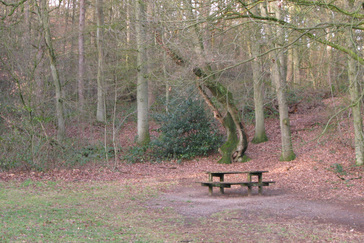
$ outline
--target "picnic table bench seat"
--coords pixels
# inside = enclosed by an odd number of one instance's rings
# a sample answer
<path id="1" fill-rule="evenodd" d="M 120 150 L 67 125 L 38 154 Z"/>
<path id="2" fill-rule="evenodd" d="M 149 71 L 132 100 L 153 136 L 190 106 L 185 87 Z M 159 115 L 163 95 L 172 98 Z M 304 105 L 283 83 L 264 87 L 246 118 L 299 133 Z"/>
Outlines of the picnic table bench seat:
<path id="1" fill-rule="evenodd" d="M 220 189 L 227 188 L 231 188 L 231 186 L 236 185 L 240 186 L 244 186 L 248 187 L 248 195 L 251 195 L 251 188 L 254 186 L 258 186 L 259 188 L 259 194 L 262 194 L 261 186 L 269 186 L 270 183 L 275 183 L 275 181 L 271 181 L 255 182 L 221 182 L 213 181 L 211 182 L 198 182 L 203 186 L 208 186 L 209 188 L 209 194 L 212 195 L 212 188 L 215 187 L 219 187 Z M 223 192 L 224 194 L 224 190 L 220 190 L 222 194 Z"/>

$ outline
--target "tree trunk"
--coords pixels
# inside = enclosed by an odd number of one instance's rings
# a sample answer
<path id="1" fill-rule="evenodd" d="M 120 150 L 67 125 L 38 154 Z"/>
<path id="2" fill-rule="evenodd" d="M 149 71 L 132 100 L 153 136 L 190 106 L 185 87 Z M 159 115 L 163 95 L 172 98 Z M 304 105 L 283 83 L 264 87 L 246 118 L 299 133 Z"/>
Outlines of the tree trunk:
<path id="1" fill-rule="evenodd" d="M 97 80 L 97 108 L 96 117 L 97 121 L 101 122 L 105 122 L 106 120 L 106 115 L 105 108 L 106 110 L 105 98 L 104 93 L 105 95 L 104 76 L 103 70 L 104 68 L 104 48 L 103 44 L 104 36 L 104 25 L 103 4 L 103 0 L 96 0 L 96 8 L 97 26 L 96 41 L 97 45 L 98 57 Z"/>
<path id="2" fill-rule="evenodd" d="M 57 68 L 56 56 L 55 51 L 53 47 L 49 24 L 48 5 L 47 0 L 42 0 L 39 6 L 35 0 L 34 2 L 37 7 L 37 13 L 40 21 L 43 28 L 46 45 L 49 57 L 50 65 L 51 72 L 55 87 L 56 110 L 57 122 L 57 141 L 61 141 L 65 138 L 66 134 L 65 129 L 65 124 L 63 106 L 63 101 L 61 84 Z"/>
<path id="3" fill-rule="evenodd" d="M 274 55 L 271 59 L 272 63 L 271 68 L 271 74 L 273 82 L 275 85 L 279 109 L 280 121 L 281 137 L 281 141 L 282 149 L 280 159 L 282 161 L 291 161 L 296 157 L 293 151 L 290 128 L 290 124 L 288 112 L 288 107 L 286 97 L 286 82 L 285 77 L 282 72 L 283 58 L 282 59 L 283 52 L 280 50 L 274 52 Z M 274 30 L 269 28 L 269 33 L 272 37 L 272 33 L 276 34 L 276 39 L 274 45 L 275 48 L 278 48 L 279 46 L 283 46 L 284 36 L 282 32 L 281 27 L 277 26 Z M 274 2 L 270 4 L 271 8 L 271 12 L 274 12 L 277 19 L 281 19 L 281 11 L 279 3 Z"/>
<path id="4" fill-rule="evenodd" d="M 255 134 L 252 142 L 257 144 L 263 142 L 268 141 L 268 137 L 267 137 L 265 129 L 264 106 L 263 80 L 262 80 L 260 64 L 256 57 L 251 63 L 253 75 L 254 102 L 255 118 Z M 250 56 L 255 58 L 259 53 L 260 45 L 258 42 L 257 38 L 253 38 L 253 39 L 250 43 Z M 258 31 L 261 29 L 256 30 L 254 31 Z"/>
<path id="5" fill-rule="evenodd" d="M 293 83 L 297 85 L 299 85 L 301 82 L 300 70 L 299 55 L 298 46 L 294 46 L 294 47 L 292 51 L 293 70 Z"/>
<path id="6" fill-rule="evenodd" d="M 361 110 L 361 106 L 362 98 L 360 94 L 360 89 L 359 83 L 361 78 L 359 77 L 358 62 L 354 59 L 348 55 L 348 69 L 349 89 L 351 100 L 351 104 L 353 116 L 355 143 L 355 149 L 356 165 L 364 165 L 364 145 L 363 128 L 363 124 Z M 359 49 L 356 40 L 358 39 L 354 31 L 348 30 L 346 33 L 347 42 L 347 46 L 352 50 L 353 50 L 357 53 Z M 355 1 L 347 1 L 346 3 L 349 9 L 359 9 L 354 5 Z"/>
<path id="7" fill-rule="evenodd" d="M 237 135 L 237 131 L 236 126 L 230 113 L 227 113 L 223 120 L 223 125 L 226 131 L 227 138 L 225 142 L 219 149 L 219 151 L 222 157 L 221 158 L 218 162 L 218 163 L 229 164 L 234 160 L 234 155 L 237 147 L 239 143 L 239 139 Z"/>
<path id="8" fill-rule="evenodd" d="M 218 163 L 225 163 L 229 164 L 235 161 L 241 162 L 245 160 L 244 155 L 248 145 L 248 138 L 240 116 L 239 111 L 235 105 L 234 102 L 232 93 L 221 83 L 217 79 L 211 67 L 206 59 L 207 53 L 206 54 L 205 43 L 203 39 L 203 34 L 199 28 L 198 24 L 194 24 L 195 35 L 190 39 L 194 44 L 196 53 L 199 58 L 205 64 L 194 64 L 193 72 L 198 79 L 197 86 L 204 98 L 206 102 L 215 114 L 215 118 L 224 126 L 227 136 L 226 142 L 221 146 L 219 150 L 222 156 Z M 171 57 L 176 64 L 184 67 L 188 66 L 187 60 L 180 56 L 173 50 L 165 46 L 160 35 L 156 35 L 157 42 L 165 49 L 167 54 Z M 195 7 L 193 1 L 187 0 L 183 2 L 185 6 L 189 6 L 189 15 L 190 21 L 198 23 L 198 18 L 204 18 L 204 16 L 195 16 L 195 12 L 193 10 Z M 204 91 L 204 89 L 208 89 L 213 97 L 220 103 L 226 113 L 222 115 L 221 114 L 210 98 Z"/>
<path id="9" fill-rule="evenodd" d="M 219 122 L 223 125 L 226 131 L 227 135 L 227 139 L 225 143 L 220 147 L 219 151 L 223 157 L 218 161 L 221 163 L 229 164 L 233 162 L 242 162 L 247 158 L 244 158 L 244 154 L 248 146 L 248 137 L 245 131 L 245 128 L 240 120 L 239 112 L 237 108 L 233 102 L 233 98 L 232 93 L 228 91 L 228 89 L 216 80 L 213 74 L 209 75 L 200 68 L 194 68 L 194 74 L 198 77 L 203 79 L 203 83 L 198 84 L 199 88 L 203 86 L 207 88 L 217 100 L 226 109 L 226 113 L 223 117 L 207 96 L 206 93 L 200 91 L 203 95 L 205 100 L 214 113 Z M 207 69 L 209 70 L 212 68 L 208 67 Z"/>
<path id="10" fill-rule="evenodd" d="M 125 4 L 126 20 L 126 47 L 129 48 L 130 48 L 130 17 L 130 13 L 129 0 L 125 0 Z M 126 70 L 129 70 L 129 56 L 128 52 L 126 52 L 125 57 L 125 62 Z"/>
<path id="11" fill-rule="evenodd" d="M 288 112 L 288 106 L 286 100 L 286 96 L 285 92 L 286 88 L 286 85 L 279 72 L 279 60 L 276 60 L 272 65 L 272 78 L 275 85 L 278 103 L 279 109 L 280 122 L 281 136 L 281 140 L 282 148 L 280 160 L 283 161 L 289 161 L 295 159 L 295 153 L 294 155 L 291 139 L 290 124 Z"/>
<path id="12" fill-rule="evenodd" d="M 87 0 L 80 0 L 79 9 L 80 7 L 79 24 L 79 34 L 78 38 L 79 50 L 79 56 L 78 69 L 79 67 L 78 74 L 78 88 L 79 108 L 82 114 L 83 113 L 85 100 L 84 95 L 84 43 L 84 38 L 85 18 L 85 11 L 86 13 L 85 2 Z"/>
<path id="13" fill-rule="evenodd" d="M 138 132 L 137 143 L 141 145 L 148 144 L 150 141 L 149 127 L 148 116 L 148 82 L 146 78 L 147 74 L 147 68 L 146 33 L 146 0 L 135 0 L 136 27 L 135 25 L 136 32 L 137 54 L 137 97 L 137 128 Z"/>
<path id="14" fill-rule="evenodd" d="M 293 81 L 293 48 L 295 48 L 296 47 L 292 47 L 287 50 L 287 63 L 286 82 L 288 83 L 292 83 Z"/>
<path id="15" fill-rule="evenodd" d="M 349 85 L 349 89 L 352 105 L 353 121 L 354 125 L 355 143 L 355 147 L 356 165 L 364 165 L 364 147 L 363 128 L 361 112 L 361 101 L 359 91 L 359 85 L 357 77 L 357 68 L 356 61 L 352 58 L 348 56 L 348 71 Z"/>

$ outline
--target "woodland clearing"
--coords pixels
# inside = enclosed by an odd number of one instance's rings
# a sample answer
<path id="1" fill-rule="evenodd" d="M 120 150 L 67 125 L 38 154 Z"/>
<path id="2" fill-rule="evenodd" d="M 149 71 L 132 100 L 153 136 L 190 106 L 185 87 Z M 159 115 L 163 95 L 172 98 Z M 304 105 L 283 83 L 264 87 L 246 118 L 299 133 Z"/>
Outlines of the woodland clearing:
<path id="1" fill-rule="evenodd" d="M 338 98 L 325 100 L 322 104 L 291 115 L 292 137 L 297 158 L 291 162 L 279 162 L 280 140 L 278 119 L 268 119 L 266 125 L 269 141 L 261 144 L 250 144 L 246 155 L 251 159 L 245 163 L 221 164 L 215 163 L 220 157 L 216 154 L 181 162 L 175 161 L 152 163 L 124 163 L 86 166 L 76 169 L 60 169 L 44 172 L 27 172 L 13 171 L 0 173 L 0 206 L 2 240 L 11 242 L 23 240 L 27 242 L 57 240 L 62 241 L 77 240 L 87 236 L 92 237 L 84 241 L 101 240 L 135 242 L 343 242 L 364 242 L 364 168 L 355 165 L 351 116 L 349 111 L 334 119 L 325 134 L 317 140 L 330 116 L 328 111 L 333 108 Z M 213 196 L 208 196 L 208 189 L 195 182 L 207 180 L 206 171 L 247 171 L 250 170 L 268 170 L 263 179 L 277 183 L 263 189 L 263 196 L 257 195 L 257 188 L 253 189 L 253 195 L 248 198 L 246 188 L 228 188 L 223 196 L 216 190 Z M 66 226 L 55 227 L 54 231 L 61 231 L 58 238 L 48 238 L 46 233 L 38 237 L 39 232 L 24 229 L 23 235 L 17 236 L 6 230 L 11 228 L 15 233 L 17 226 L 11 224 L 19 211 L 23 210 L 31 212 L 45 202 L 49 202 L 45 208 L 62 210 Z M 52 219 L 33 224 L 39 213 L 35 212 L 29 221 L 31 226 L 44 229 L 51 225 L 57 225 L 61 219 Z M 133 124 L 127 124 L 122 132 L 125 145 L 131 142 L 129 138 L 135 133 Z M 85 230 L 84 234 L 72 234 L 64 238 L 67 231 L 71 231 L 75 226 Z M 76 210 L 82 219 L 71 219 L 69 211 Z M 20 198 L 24 198 L 25 203 L 17 201 L 16 195 Z M 253 127 L 249 127 L 249 136 L 253 135 Z"/>

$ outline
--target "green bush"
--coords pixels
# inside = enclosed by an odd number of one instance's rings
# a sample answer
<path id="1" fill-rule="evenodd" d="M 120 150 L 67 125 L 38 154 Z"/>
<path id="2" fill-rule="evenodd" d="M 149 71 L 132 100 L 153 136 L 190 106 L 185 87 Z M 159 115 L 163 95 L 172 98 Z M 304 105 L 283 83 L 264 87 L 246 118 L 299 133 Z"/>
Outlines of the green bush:
<path id="1" fill-rule="evenodd" d="M 169 112 L 156 115 L 155 120 L 160 124 L 160 128 L 158 130 L 160 134 L 159 138 L 151 142 L 152 153 L 154 157 L 160 158 L 189 159 L 201 155 L 207 155 L 208 152 L 215 150 L 221 145 L 223 136 L 219 133 L 218 128 L 211 115 L 208 115 L 201 103 L 201 101 L 195 98 L 188 98 L 180 102 L 174 100 L 169 107 Z"/>
<path id="2" fill-rule="evenodd" d="M 75 167 L 74 166 L 87 164 L 88 162 L 104 160 L 106 157 L 109 158 L 114 158 L 115 154 L 115 148 L 114 147 L 107 146 L 106 149 L 103 144 L 100 143 L 96 145 L 89 145 L 78 149 L 71 153 L 69 152 L 67 155 L 67 165 L 71 167 Z M 121 148 L 116 148 L 118 151 Z"/>
<path id="3" fill-rule="evenodd" d="M 330 166 L 331 170 L 335 173 L 342 175 L 346 175 L 346 171 L 344 170 L 342 165 L 338 163 L 334 163 L 334 164 Z"/>
<path id="4" fill-rule="evenodd" d="M 129 148 L 126 152 L 123 157 L 123 159 L 131 163 L 135 163 L 140 162 L 140 163 L 148 161 L 152 159 L 150 155 L 147 150 L 151 146 L 149 145 L 145 145 L 141 146 L 134 146 Z"/>

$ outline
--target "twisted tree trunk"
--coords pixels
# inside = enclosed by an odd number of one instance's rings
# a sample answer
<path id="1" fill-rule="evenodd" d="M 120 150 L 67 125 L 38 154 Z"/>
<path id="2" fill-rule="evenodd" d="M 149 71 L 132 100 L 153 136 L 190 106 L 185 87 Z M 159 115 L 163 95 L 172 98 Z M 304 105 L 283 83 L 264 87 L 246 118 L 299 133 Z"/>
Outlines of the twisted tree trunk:
<path id="1" fill-rule="evenodd" d="M 203 97 L 205 101 L 213 112 L 215 117 L 224 127 L 226 131 L 227 139 L 224 144 L 220 147 L 219 151 L 222 156 L 218 163 L 244 162 L 244 154 L 248 146 L 248 137 L 245 131 L 245 128 L 243 124 L 240 119 L 239 112 L 237 108 L 233 102 L 233 97 L 232 93 L 227 90 L 225 86 L 220 83 L 216 81 L 214 75 L 208 75 L 200 68 L 194 68 L 194 73 L 198 78 L 202 78 L 204 82 L 198 83 L 199 90 Z M 221 104 L 225 107 L 226 114 L 222 115 L 210 99 L 207 94 L 203 90 L 204 88 L 208 89 L 211 93 L 217 100 Z M 209 66 L 207 70 L 211 70 Z"/>
<path id="2" fill-rule="evenodd" d="M 198 79 L 197 86 L 205 101 L 213 112 L 215 117 L 224 127 L 226 131 L 227 139 L 224 144 L 220 147 L 219 151 L 223 157 L 219 161 L 219 163 L 226 163 L 228 164 L 237 161 L 244 161 L 244 154 L 248 145 L 248 138 L 243 124 L 240 119 L 239 112 L 233 101 L 233 96 L 231 92 L 229 92 L 227 88 L 216 80 L 215 76 L 212 74 L 210 66 L 206 65 L 205 70 L 200 67 L 194 67 L 193 72 Z M 156 40 L 173 60 L 178 65 L 186 67 L 187 65 L 187 61 L 173 50 L 166 46 L 159 35 L 157 35 Z M 225 109 L 225 113 L 223 116 L 221 113 L 211 100 L 205 91 L 207 88 L 216 99 Z"/>

